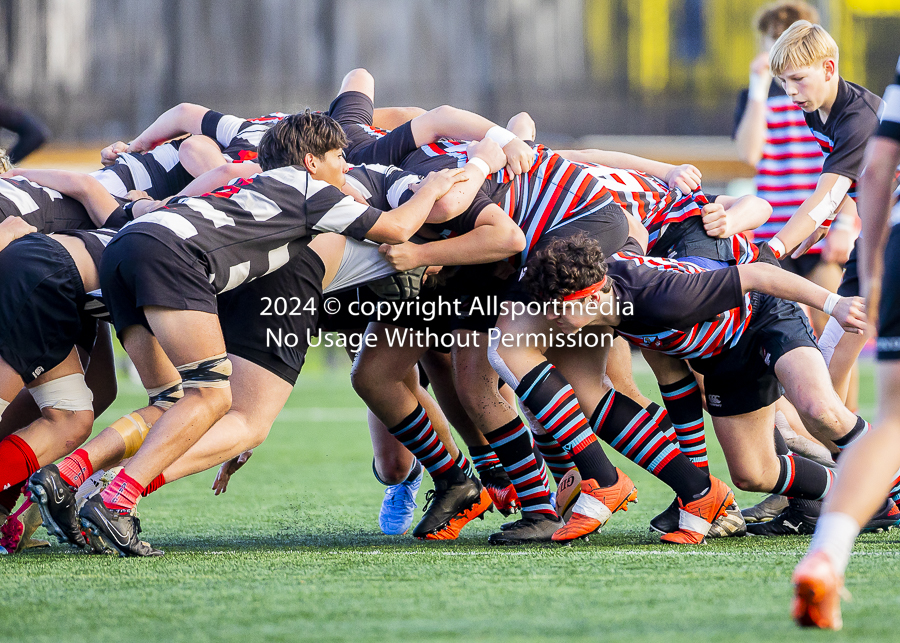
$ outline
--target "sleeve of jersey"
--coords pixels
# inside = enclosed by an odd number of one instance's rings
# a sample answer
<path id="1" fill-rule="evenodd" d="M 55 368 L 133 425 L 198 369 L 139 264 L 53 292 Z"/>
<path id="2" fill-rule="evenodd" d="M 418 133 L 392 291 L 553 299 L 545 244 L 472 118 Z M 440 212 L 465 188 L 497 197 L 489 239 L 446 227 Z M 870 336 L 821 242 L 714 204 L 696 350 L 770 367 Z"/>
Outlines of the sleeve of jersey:
<path id="1" fill-rule="evenodd" d="M 876 133 L 877 136 L 891 139 L 900 142 L 900 60 L 898 60 L 898 70 L 894 83 L 888 86 L 883 97 L 884 103 L 880 124 Z"/>
<path id="2" fill-rule="evenodd" d="M 724 312 L 742 306 L 743 297 L 738 269 L 733 266 L 726 268 L 693 274 L 671 271 L 662 272 L 653 288 L 645 294 L 655 317 L 654 321 L 669 328 L 682 330 L 712 319 Z"/>
<path id="3" fill-rule="evenodd" d="M 382 211 L 367 205 L 360 203 L 351 197 L 345 195 L 336 188 L 320 190 L 307 201 L 307 222 L 310 228 L 320 232 L 335 232 L 362 241 L 381 215 Z"/>
<path id="4" fill-rule="evenodd" d="M 222 148 L 228 147 L 232 142 L 239 132 L 241 127 L 247 120 L 233 116 L 220 113 L 210 109 L 204 116 L 201 122 L 201 130 L 202 134 L 217 141 Z"/>
<path id="5" fill-rule="evenodd" d="M 830 173 L 846 177 L 854 181 L 858 180 L 863 168 L 863 160 L 866 143 L 876 130 L 878 126 L 878 116 L 870 110 L 865 110 L 856 113 L 849 118 L 845 118 L 836 132 L 833 150 L 824 161 L 822 173 Z"/>

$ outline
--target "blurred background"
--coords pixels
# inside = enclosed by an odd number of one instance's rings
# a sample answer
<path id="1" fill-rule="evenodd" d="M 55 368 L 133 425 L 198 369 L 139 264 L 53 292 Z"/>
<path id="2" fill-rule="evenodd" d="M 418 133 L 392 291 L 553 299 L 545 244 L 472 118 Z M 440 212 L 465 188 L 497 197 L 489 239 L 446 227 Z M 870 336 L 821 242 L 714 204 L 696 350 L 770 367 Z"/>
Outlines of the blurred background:
<path id="1" fill-rule="evenodd" d="M 754 175 L 751 167 L 739 161 L 730 142 L 738 91 L 747 85 L 749 63 L 759 49 L 753 18 L 765 1 L 756 0 L 256 0 L 2 0 L 0 39 L 0 100 L 31 111 L 48 125 L 51 143 L 28 161 L 32 164 L 58 163 L 61 154 L 94 167 L 96 160 L 76 153 L 120 139 L 129 140 L 166 108 L 185 100 L 249 118 L 270 112 L 327 107 L 346 71 L 362 65 L 374 73 L 378 105 L 415 105 L 428 108 L 444 103 L 471 109 L 501 123 L 520 110 L 528 110 L 538 123 L 539 139 L 551 145 L 606 147 L 700 165 L 708 186 Z M 812 2 L 841 48 L 841 74 L 880 95 L 888 84 L 900 49 L 900 0 L 821 0 Z"/>

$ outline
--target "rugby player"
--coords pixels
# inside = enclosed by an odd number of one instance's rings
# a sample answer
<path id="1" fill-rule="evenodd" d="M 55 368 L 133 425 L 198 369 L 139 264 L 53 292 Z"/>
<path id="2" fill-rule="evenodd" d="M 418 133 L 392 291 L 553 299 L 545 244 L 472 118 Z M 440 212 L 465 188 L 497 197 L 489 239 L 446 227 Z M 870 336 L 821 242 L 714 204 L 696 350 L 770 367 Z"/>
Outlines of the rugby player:
<path id="1" fill-rule="evenodd" d="M 900 292 L 900 227 L 900 206 L 892 192 L 896 184 L 895 174 L 900 158 L 900 63 L 899 59 L 894 82 L 886 89 L 881 123 L 866 149 L 865 172 L 860 179 L 859 208 L 863 224 L 862 243 L 860 247 L 860 289 L 867 302 L 869 314 L 878 331 L 877 348 L 879 393 L 877 419 L 873 429 L 842 454 L 835 486 L 825 503 L 807 554 L 796 567 L 793 576 L 795 595 L 792 609 L 794 618 L 800 625 L 831 629 L 841 629 L 840 595 L 853 543 L 862 526 L 875 514 L 881 499 L 891 488 L 900 463 L 900 408 L 897 403 L 900 390 L 900 312 L 897 297 Z"/>

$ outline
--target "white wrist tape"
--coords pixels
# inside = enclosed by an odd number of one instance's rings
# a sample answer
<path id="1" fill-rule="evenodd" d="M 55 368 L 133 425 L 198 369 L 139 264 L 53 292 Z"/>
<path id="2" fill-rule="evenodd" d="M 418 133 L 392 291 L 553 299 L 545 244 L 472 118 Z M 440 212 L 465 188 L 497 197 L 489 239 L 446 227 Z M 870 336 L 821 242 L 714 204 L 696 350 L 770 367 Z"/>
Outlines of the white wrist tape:
<path id="1" fill-rule="evenodd" d="M 471 165 L 481 170 L 485 176 L 485 178 L 491 175 L 490 167 L 484 160 L 476 157 L 470 157 L 466 165 Z"/>
<path id="2" fill-rule="evenodd" d="M 823 307 L 823 312 L 830 316 L 832 313 L 835 307 L 841 299 L 840 295 L 834 293 L 830 293 L 827 298 Z"/>
<path id="3" fill-rule="evenodd" d="M 786 249 L 782 241 L 776 237 L 773 237 L 769 242 L 769 246 L 777 258 L 780 259 L 784 257 Z"/>
<path id="4" fill-rule="evenodd" d="M 808 214 L 816 224 L 817 227 L 822 225 L 825 221 L 833 218 L 834 214 L 840 205 L 847 193 L 852 183 L 851 179 L 847 177 L 839 176 L 834 185 L 827 193 L 821 202 L 814 207 Z"/>
<path id="5" fill-rule="evenodd" d="M 488 130 L 485 137 L 495 141 L 501 148 L 506 146 L 506 145 L 517 137 L 514 133 L 502 127 L 495 125 Z"/>
<path id="6" fill-rule="evenodd" d="M 92 403 L 93 397 L 92 393 L 85 383 L 83 374 L 78 373 L 62 377 L 28 389 L 40 409 L 49 407 L 54 409 L 72 411 L 93 411 Z"/>
<path id="7" fill-rule="evenodd" d="M 767 101 L 772 80 L 771 74 L 755 74 L 751 73 L 749 82 L 748 95 L 748 100 L 763 102 Z"/>

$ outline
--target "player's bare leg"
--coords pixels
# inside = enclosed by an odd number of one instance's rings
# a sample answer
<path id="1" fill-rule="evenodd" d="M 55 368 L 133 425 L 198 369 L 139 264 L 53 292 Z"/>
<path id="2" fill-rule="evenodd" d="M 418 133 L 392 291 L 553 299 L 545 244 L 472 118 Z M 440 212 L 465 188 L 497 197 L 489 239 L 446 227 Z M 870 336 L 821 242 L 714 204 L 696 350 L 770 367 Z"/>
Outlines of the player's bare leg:
<path id="1" fill-rule="evenodd" d="M 645 408 L 652 404 L 651 400 L 642 394 L 634 380 L 633 375 L 631 347 L 623 337 L 616 337 L 609 351 L 606 368 L 606 374 L 612 382 L 614 388 L 627 396 Z"/>
<path id="2" fill-rule="evenodd" d="M 196 178 L 207 172 L 227 163 L 217 142 L 205 136 L 195 135 L 184 140 L 178 150 L 179 160 L 187 172 Z"/>

